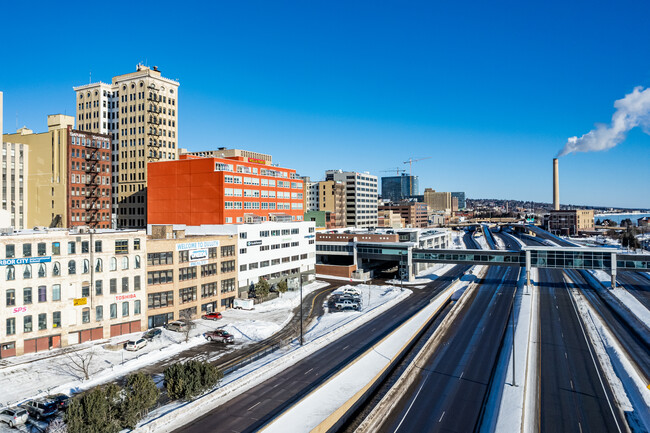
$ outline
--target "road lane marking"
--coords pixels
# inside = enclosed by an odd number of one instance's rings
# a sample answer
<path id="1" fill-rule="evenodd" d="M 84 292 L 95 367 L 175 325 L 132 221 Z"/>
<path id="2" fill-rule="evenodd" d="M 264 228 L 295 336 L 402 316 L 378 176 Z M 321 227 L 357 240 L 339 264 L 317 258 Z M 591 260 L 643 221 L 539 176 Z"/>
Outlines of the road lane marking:
<path id="1" fill-rule="evenodd" d="M 574 385 L 572 380 L 570 380 L 571 389 L 574 390 L 575 390 Z"/>
<path id="2" fill-rule="evenodd" d="M 411 409 L 415 401 L 419 395 L 423 387 L 428 379 L 429 375 L 427 375 L 424 380 L 422 384 L 418 390 L 415 396 L 411 402 L 406 412 L 400 421 L 400 422 L 394 431 L 394 433 L 398 431 L 407 416 Z"/>
<path id="3" fill-rule="evenodd" d="M 350 345 L 346 345 L 343 349 L 342 347 L 342 350 L 346 350 L 349 346 Z"/>
<path id="4" fill-rule="evenodd" d="M 262 402 L 259 402 L 249 408 L 248 411 L 252 410 L 254 408 L 260 404 Z"/>
<path id="5" fill-rule="evenodd" d="M 447 411 L 443 411 L 443 412 L 441 416 L 438 421 L 438 423 L 440 423 L 444 417 L 444 416 L 446 412 Z"/>
<path id="6" fill-rule="evenodd" d="M 303 374 L 305 374 L 305 375 L 309 373 L 314 369 L 312 368 L 311 368 Z"/>
<path id="7" fill-rule="evenodd" d="M 462 379 L 463 375 L 464 375 L 464 371 L 460 373 L 462 374 L 459 376 L 459 380 Z"/>

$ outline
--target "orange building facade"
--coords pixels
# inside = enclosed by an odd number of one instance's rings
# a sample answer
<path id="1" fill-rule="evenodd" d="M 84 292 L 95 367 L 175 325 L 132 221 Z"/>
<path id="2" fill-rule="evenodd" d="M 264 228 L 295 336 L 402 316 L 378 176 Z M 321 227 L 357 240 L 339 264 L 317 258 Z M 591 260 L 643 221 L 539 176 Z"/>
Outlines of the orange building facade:
<path id="1" fill-rule="evenodd" d="M 194 226 L 205 224 L 232 224 L 263 221 L 302 221 L 304 213 L 303 204 L 303 180 L 297 175 L 295 170 L 272 166 L 261 160 L 244 157 L 218 158 L 181 155 L 178 160 L 149 163 L 147 169 L 147 194 L 148 224 L 182 224 Z"/>

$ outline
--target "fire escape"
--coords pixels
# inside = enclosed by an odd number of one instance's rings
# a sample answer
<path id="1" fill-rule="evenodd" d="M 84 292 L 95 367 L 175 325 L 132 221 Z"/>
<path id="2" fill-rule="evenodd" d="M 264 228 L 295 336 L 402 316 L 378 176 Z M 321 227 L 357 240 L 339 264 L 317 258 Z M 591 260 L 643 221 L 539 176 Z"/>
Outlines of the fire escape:
<path id="1" fill-rule="evenodd" d="M 159 116 L 162 110 L 159 104 L 161 101 L 161 97 L 159 93 L 159 89 L 152 82 L 148 87 L 148 107 L 147 111 L 148 113 L 146 129 L 147 129 L 148 151 L 148 161 L 157 161 L 160 159 L 161 153 L 160 149 L 161 145 L 160 137 L 162 134 L 160 127 L 162 120 Z"/>
<path id="2" fill-rule="evenodd" d="M 101 171 L 101 165 L 98 164 L 101 160 L 100 153 L 96 147 L 91 147 L 86 150 L 85 158 L 86 160 L 86 213 L 86 226 L 95 227 L 100 223 L 100 217 L 101 203 L 99 200 L 101 193 L 100 187 L 101 183 L 101 176 L 99 175 Z"/>

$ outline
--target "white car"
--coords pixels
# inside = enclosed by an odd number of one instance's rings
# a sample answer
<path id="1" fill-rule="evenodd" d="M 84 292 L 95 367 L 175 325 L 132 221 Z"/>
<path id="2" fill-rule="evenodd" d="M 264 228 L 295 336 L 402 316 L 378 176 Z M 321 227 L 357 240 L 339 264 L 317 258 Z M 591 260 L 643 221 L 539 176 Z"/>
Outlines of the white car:
<path id="1" fill-rule="evenodd" d="M 359 296 L 361 295 L 361 293 L 358 289 L 351 287 L 347 287 L 343 289 L 343 293 L 345 294 L 349 294 Z"/>
<path id="2" fill-rule="evenodd" d="M 25 409 L 19 408 L 6 408 L 0 412 L 0 421 L 7 423 L 11 428 L 15 427 L 19 425 L 24 425 L 28 418 L 28 413 Z"/>
<path id="3" fill-rule="evenodd" d="M 131 340 L 126 343 L 125 348 L 127 350 L 132 351 L 136 351 L 141 349 L 146 346 L 148 342 L 145 338 L 141 338 L 137 340 Z"/>
<path id="4" fill-rule="evenodd" d="M 359 310 L 360 308 L 360 304 L 358 301 L 348 300 L 343 300 L 335 303 L 334 305 L 337 310 L 350 309 Z"/>

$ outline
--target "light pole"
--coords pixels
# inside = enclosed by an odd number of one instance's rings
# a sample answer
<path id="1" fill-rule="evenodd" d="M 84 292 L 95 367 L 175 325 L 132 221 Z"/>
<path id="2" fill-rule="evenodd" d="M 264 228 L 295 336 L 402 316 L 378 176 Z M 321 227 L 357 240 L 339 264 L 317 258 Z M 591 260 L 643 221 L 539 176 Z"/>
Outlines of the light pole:
<path id="1" fill-rule="evenodd" d="M 514 387 L 516 387 L 515 370 L 515 328 L 514 312 L 516 295 L 516 286 L 515 288 L 515 293 L 513 296 L 513 302 L 511 310 L 512 324 L 512 382 Z"/>
<path id="2" fill-rule="evenodd" d="M 302 267 L 301 265 L 299 273 L 300 285 L 300 344 L 302 347 L 303 343 L 303 288 L 302 271 Z"/>

